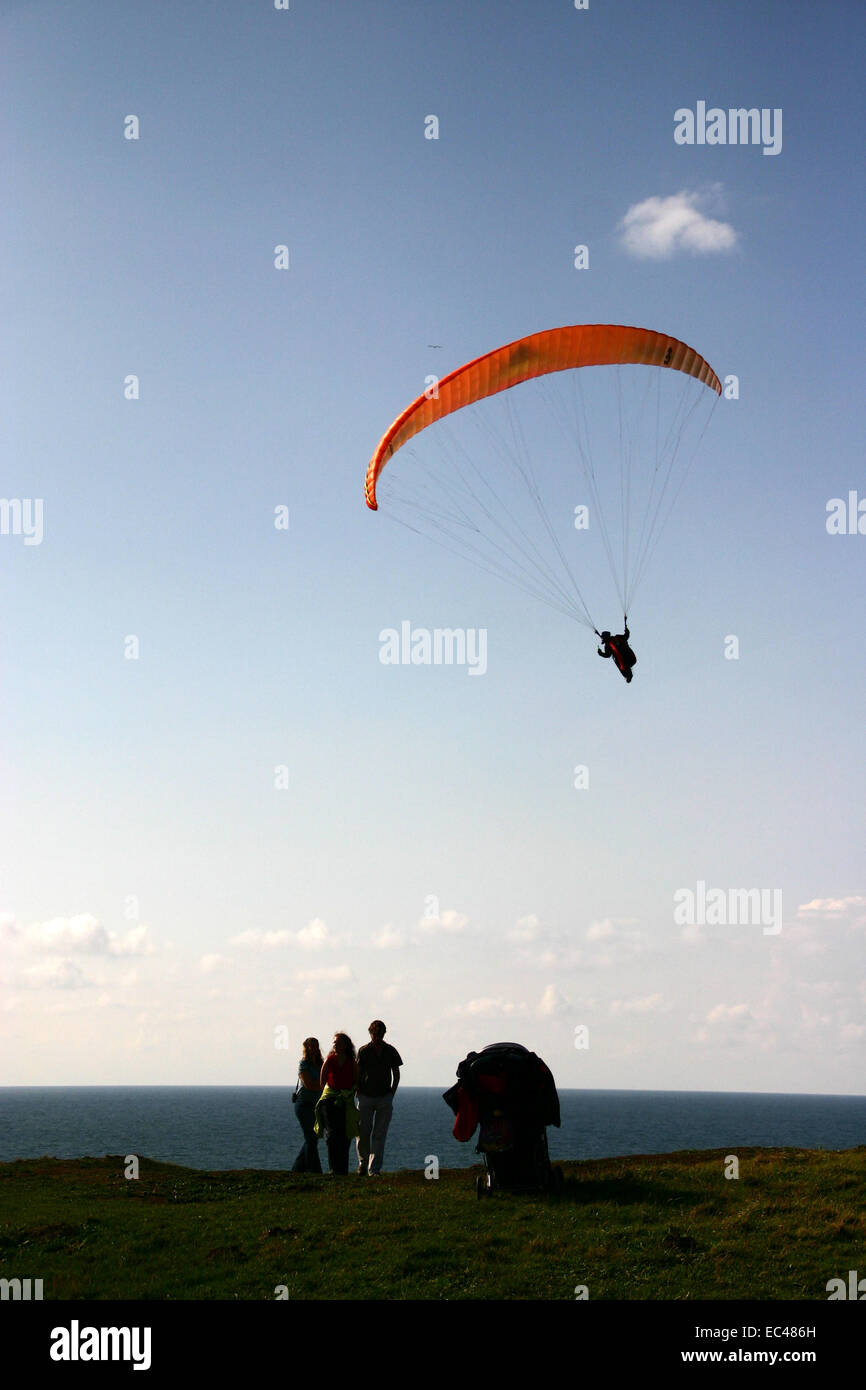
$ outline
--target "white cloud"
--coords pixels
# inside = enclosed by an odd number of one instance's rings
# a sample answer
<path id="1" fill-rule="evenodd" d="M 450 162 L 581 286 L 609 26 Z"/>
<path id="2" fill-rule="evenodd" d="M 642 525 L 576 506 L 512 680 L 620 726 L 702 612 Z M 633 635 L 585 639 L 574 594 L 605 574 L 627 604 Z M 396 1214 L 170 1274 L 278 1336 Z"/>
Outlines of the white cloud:
<path id="1" fill-rule="evenodd" d="M 585 964 L 594 968 L 607 968 L 621 965 L 645 953 L 647 948 L 641 931 L 633 925 L 635 919 L 623 919 L 619 921 L 608 919 L 592 922 L 586 933 L 586 940 L 597 948 L 589 954 Z"/>
<path id="2" fill-rule="evenodd" d="M 292 944 L 295 939 L 294 935 L 287 929 L 266 932 L 258 929 L 250 929 L 237 935 L 230 939 L 230 944 L 236 947 L 252 949 L 273 949 Z"/>
<path id="3" fill-rule="evenodd" d="M 425 931 L 434 931 L 438 930 L 451 933 L 461 932 L 470 923 L 467 916 L 450 909 L 442 912 L 436 917 L 420 919 L 419 924 L 420 928 Z"/>
<path id="4" fill-rule="evenodd" d="M 550 972 L 554 971 L 560 973 L 579 968 L 584 964 L 585 954 L 580 948 L 572 945 L 559 946 L 555 944 L 551 945 L 544 945 L 540 942 L 528 944 L 517 952 L 517 958 L 521 963 L 529 968 Z"/>
<path id="5" fill-rule="evenodd" d="M 567 998 L 552 983 L 546 987 L 538 1006 L 538 1013 L 545 1017 L 556 1017 L 567 1013 L 571 1010 L 571 1006 Z"/>
<path id="6" fill-rule="evenodd" d="M 665 259 L 680 251 L 696 254 L 708 254 L 730 251 L 736 244 L 738 236 L 730 224 L 707 216 L 702 208 L 719 200 L 720 188 L 716 186 L 704 193 L 683 191 L 667 197 L 652 196 L 630 207 L 619 225 L 622 245 L 629 254 L 640 258 Z"/>
<path id="7" fill-rule="evenodd" d="M 706 1016 L 707 1023 L 715 1025 L 736 1023 L 743 1024 L 749 1021 L 752 1016 L 746 1004 L 727 1005 L 719 1004 L 709 1011 Z"/>
<path id="8" fill-rule="evenodd" d="M 374 946 L 378 949 L 397 949 L 402 948 L 405 944 L 405 939 L 402 933 L 394 929 L 390 923 L 386 923 L 374 938 Z"/>
<path id="9" fill-rule="evenodd" d="M 866 922 L 866 915 L 862 914 L 862 909 L 866 908 L 866 897 L 859 895 L 850 895 L 845 897 L 835 898 L 815 899 L 798 907 L 798 915 L 823 916 L 838 918 L 852 914 L 859 923 Z"/>
<path id="10" fill-rule="evenodd" d="M 349 980 L 353 977 L 348 965 L 343 964 L 335 967 L 321 967 L 297 972 L 296 977 L 298 981 L 309 982 L 326 980 L 333 981 Z"/>
<path id="11" fill-rule="evenodd" d="M 506 933 L 509 940 L 519 943 L 527 943 L 537 939 L 541 929 L 539 918 L 534 914 L 530 914 L 517 920 L 516 925 Z"/>
<path id="12" fill-rule="evenodd" d="M 582 965 L 584 956 L 582 949 L 574 944 L 573 934 L 560 932 L 554 935 L 544 927 L 536 914 L 530 914 L 518 919 L 515 925 L 505 933 L 507 938 L 516 945 L 515 960 L 531 969 L 549 972 L 562 972 L 577 968 Z"/>
<path id="13" fill-rule="evenodd" d="M 316 950 L 339 945 L 338 939 L 332 935 L 323 919 L 315 918 L 295 932 L 285 928 L 279 930 L 265 931 L 258 929 L 250 929 L 230 938 L 231 946 L 249 949 L 270 950 L 296 945 L 306 950 Z"/>
<path id="14" fill-rule="evenodd" d="M 110 953 L 116 955 L 149 955 L 154 953 L 154 948 L 150 935 L 150 931 L 147 925 L 141 924 L 129 929 L 123 937 L 114 933 L 110 933 Z"/>
<path id="15" fill-rule="evenodd" d="M 664 998 L 659 992 L 651 995 L 629 1000 L 613 1000 L 610 1005 L 610 1013 L 614 1016 L 619 1016 L 631 1014 L 643 1014 L 651 1012 L 656 1012 L 664 1008 Z"/>
<path id="16" fill-rule="evenodd" d="M 34 923 L 25 928 L 25 935 L 36 947 L 53 952 L 107 953 L 110 945 L 109 934 L 99 921 L 90 914 L 80 914 L 69 918 L 56 918 L 40 923 Z"/>
<path id="17" fill-rule="evenodd" d="M 79 966 L 74 962 L 66 960 L 46 961 L 23 971 L 23 977 L 26 984 L 33 988 L 74 989 L 87 987 L 90 983 Z"/>
<path id="18" fill-rule="evenodd" d="M 634 918 L 602 919 L 591 922 L 583 934 L 588 948 L 576 944 L 574 931 L 553 936 L 541 926 L 535 914 L 519 919 L 515 928 L 506 934 L 520 947 L 516 958 L 530 968 L 558 972 L 589 968 L 606 968 L 622 964 L 647 952 L 646 941 Z"/>
<path id="19" fill-rule="evenodd" d="M 612 939 L 620 934 L 615 927 L 610 918 L 591 923 L 587 930 L 585 938 L 589 941 L 595 941 Z"/>
<path id="20" fill-rule="evenodd" d="M 506 1017 L 528 1013 L 526 1003 L 516 1004 L 502 998 L 484 997 L 471 1000 L 461 1006 L 454 1006 L 449 1012 L 453 1014 L 463 1015 L 469 1017 Z"/>
<path id="21" fill-rule="evenodd" d="M 209 974 L 228 968 L 233 964 L 232 959 L 226 956 L 216 953 L 203 956 L 199 962 L 199 968 L 202 973 Z"/>
<path id="22" fill-rule="evenodd" d="M 747 1048 L 764 1052 L 774 1052 L 780 1044 L 766 1002 L 760 1006 L 758 1016 L 746 1003 L 728 1004 L 720 1003 L 706 1013 L 702 1023 L 696 1030 L 694 1037 L 696 1042 L 718 1049 L 741 1050 Z"/>
<path id="23" fill-rule="evenodd" d="M 295 939 L 302 948 L 310 950 L 317 950 L 336 945 L 336 939 L 332 937 L 326 924 L 322 919 L 314 918 L 296 933 Z"/>
<path id="24" fill-rule="evenodd" d="M 122 935 L 107 929 L 93 914 L 80 914 L 21 924 L 7 913 L 0 921 L 0 939 L 5 940 L 21 954 L 47 953 L 53 956 L 82 954 L 93 955 L 139 955 L 152 954 L 154 950 L 147 925 L 138 924 L 130 928 Z"/>

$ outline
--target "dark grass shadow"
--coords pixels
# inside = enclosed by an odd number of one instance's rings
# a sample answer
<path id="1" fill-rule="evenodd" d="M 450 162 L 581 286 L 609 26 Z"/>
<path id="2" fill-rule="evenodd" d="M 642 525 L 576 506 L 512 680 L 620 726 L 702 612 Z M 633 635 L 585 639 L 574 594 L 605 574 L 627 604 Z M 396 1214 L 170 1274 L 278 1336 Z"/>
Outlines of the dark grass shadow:
<path id="1" fill-rule="evenodd" d="M 583 1205 L 594 1203 L 602 1205 L 629 1206 L 641 1205 L 656 1208 L 671 1206 L 697 1206 L 706 1200 L 704 1195 L 668 1184 L 648 1181 L 635 1175 L 625 1175 L 620 1177 L 581 1179 L 567 1176 L 559 1192 L 552 1194 L 552 1200 Z"/>

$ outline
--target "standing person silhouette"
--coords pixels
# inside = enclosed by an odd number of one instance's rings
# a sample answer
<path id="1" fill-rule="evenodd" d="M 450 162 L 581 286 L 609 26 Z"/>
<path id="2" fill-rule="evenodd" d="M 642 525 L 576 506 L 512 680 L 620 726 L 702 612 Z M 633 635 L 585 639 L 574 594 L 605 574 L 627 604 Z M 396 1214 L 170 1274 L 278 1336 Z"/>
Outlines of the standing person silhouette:
<path id="1" fill-rule="evenodd" d="M 303 1055 L 298 1068 L 298 1085 L 294 1095 L 295 1113 L 304 1135 L 304 1142 L 291 1171 L 300 1172 L 322 1173 L 318 1149 L 318 1138 L 315 1132 L 315 1107 L 321 1093 L 320 1076 L 323 1061 L 317 1039 L 311 1037 L 303 1041 Z"/>
<path id="2" fill-rule="evenodd" d="M 350 1140 L 358 1135 L 358 1114 L 354 1101 L 358 1080 L 358 1065 L 352 1040 L 344 1033 L 336 1033 L 334 1038 L 331 1051 L 324 1061 L 320 1072 L 320 1083 L 323 1088 L 321 1096 L 316 1106 L 316 1119 L 315 1128 L 317 1135 L 325 1134 L 331 1174 L 348 1174 L 348 1160 Z"/>
<path id="3" fill-rule="evenodd" d="M 371 1177 L 380 1175 L 384 1155 L 385 1139 L 392 1115 L 393 1099 L 399 1085 L 402 1059 L 396 1049 L 384 1040 L 386 1025 L 380 1020 L 375 1020 L 368 1026 L 371 1042 L 360 1049 L 358 1055 L 359 1132 L 357 1142 L 359 1174 L 367 1173 Z"/>

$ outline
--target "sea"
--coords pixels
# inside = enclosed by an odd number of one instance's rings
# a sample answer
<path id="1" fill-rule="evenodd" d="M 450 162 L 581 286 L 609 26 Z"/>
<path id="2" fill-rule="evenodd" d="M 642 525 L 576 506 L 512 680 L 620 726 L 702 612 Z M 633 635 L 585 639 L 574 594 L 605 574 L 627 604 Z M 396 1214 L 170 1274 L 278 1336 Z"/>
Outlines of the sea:
<path id="1" fill-rule="evenodd" d="M 0 1162 L 54 1155 L 59 1158 L 133 1154 L 163 1162 L 207 1170 L 290 1169 L 301 1146 L 301 1132 L 288 1087 L 221 1086 L 0 1087 Z M 718 1148 L 734 1151 L 746 1146 L 844 1149 L 866 1144 L 866 1097 L 753 1093 L 598 1090 L 560 1090 L 562 1127 L 547 1129 L 551 1158 L 571 1160 Z M 434 1155 L 441 1168 L 465 1168 L 479 1162 L 474 1140 L 460 1144 L 451 1134 L 454 1117 L 437 1088 L 400 1086 L 386 1143 L 385 1170 L 423 1169 Z"/>

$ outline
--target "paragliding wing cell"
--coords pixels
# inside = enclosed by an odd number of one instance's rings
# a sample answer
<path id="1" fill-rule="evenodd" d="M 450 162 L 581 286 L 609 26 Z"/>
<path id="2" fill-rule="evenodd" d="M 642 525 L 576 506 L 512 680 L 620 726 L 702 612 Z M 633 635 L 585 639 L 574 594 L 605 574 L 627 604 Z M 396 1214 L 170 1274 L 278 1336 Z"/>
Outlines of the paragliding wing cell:
<path id="1" fill-rule="evenodd" d="M 535 377 L 587 366 L 635 364 L 669 368 L 696 378 L 720 395 L 722 383 L 707 362 L 683 342 L 652 330 L 614 325 L 575 325 L 539 332 L 506 345 L 468 362 L 440 380 L 436 395 L 422 394 L 399 415 L 382 438 L 370 462 L 365 481 L 366 506 L 377 511 L 376 485 L 384 465 L 403 444 L 435 421 L 473 403 Z"/>

